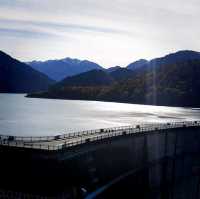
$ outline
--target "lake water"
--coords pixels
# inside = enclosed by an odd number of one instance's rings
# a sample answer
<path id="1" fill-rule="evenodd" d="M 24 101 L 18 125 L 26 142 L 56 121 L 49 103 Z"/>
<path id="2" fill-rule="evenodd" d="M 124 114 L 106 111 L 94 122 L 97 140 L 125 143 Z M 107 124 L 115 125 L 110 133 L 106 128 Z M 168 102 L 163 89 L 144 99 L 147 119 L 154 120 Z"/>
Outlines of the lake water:
<path id="1" fill-rule="evenodd" d="M 77 131 L 119 126 L 128 125 L 132 125 L 136 123 L 151 122 L 162 122 L 186 120 L 195 120 L 200 119 L 200 109 L 154 106 L 140 105 L 119 103 L 90 101 L 68 100 L 42 99 L 27 98 L 22 94 L 0 94 L 0 134 L 9 135 L 29 136 L 50 135 L 54 135 Z"/>

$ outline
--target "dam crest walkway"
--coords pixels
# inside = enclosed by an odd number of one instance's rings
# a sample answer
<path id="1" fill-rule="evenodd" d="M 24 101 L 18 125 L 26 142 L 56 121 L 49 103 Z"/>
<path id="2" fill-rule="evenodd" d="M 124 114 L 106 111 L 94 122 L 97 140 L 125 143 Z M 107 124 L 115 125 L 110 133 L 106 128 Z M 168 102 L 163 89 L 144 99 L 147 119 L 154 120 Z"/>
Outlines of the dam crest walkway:
<path id="1" fill-rule="evenodd" d="M 138 124 L 127 126 L 116 127 L 110 128 L 104 128 L 100 129 L 83 131 L 71 133 L 69 133 L 53 136 L 28 137 L 27 137 L 0 135 L 0 145 L 5 146 L 18 147 L 36 149 L 52 151 L 61 150 L 75 146 L 82 145 L 88 143 L 119 136 L 125 136 L 133 134 L 134 135 L 143 133 L 162 132 L 162 130 L 171 129 L 183 128 L 196 127 L 200 127 L 200 121 L 180 121 L 182 122 L 154 123 L 148 123 Z"/>

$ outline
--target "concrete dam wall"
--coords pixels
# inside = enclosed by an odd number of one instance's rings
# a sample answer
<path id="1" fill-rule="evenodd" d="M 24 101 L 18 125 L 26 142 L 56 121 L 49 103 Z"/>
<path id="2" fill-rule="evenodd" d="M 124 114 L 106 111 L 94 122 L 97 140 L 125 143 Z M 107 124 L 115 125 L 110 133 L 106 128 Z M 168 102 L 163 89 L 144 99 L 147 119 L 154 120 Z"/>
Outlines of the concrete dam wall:
<path id="1" fill-rule="evenodd" d="M 129 134 L 128 131 L 122 133 L 122 135 L 92 142 L 88 141 L 82 145 L 77 145 L 69 148 L 52 151 L 37 149 L 0 145 L 0 167 L 1 171 L 0 186 L 0 195 L 12 198 L 21 198 L 22 194 L 24 198 L 88 198 L 136 198 L 191 199 L 200 198 L 199 188 L 200 184 L 200 127 L 198 126 L 159 130 Z"/>

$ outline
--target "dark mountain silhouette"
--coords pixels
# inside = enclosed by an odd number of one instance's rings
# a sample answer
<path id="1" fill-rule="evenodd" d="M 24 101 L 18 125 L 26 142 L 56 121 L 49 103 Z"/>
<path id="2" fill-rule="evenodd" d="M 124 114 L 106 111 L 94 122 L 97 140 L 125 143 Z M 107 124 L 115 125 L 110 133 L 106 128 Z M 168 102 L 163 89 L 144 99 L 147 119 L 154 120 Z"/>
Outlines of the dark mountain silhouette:
<path id="1" fill-rule="evenodd" d="M 127 69 L 134 70 L 139 68 L 143 66 L 148 63 L 148 61 L 144 59 L 141 59 L 132 63 L 127 66 Z"/>
<path id="2" fill-rule="evenodd" d="M 130 77 L 124 79 L 119 81 L 115 80 L 109 85 L 93 86 L 91 82 L 90 86 L 84 87 L 82 83 L 77 86 L 65 86 L 60 89 L 51 90 L 40 94 L 33 94 L 29 96 L 36 97 L 59 98 L 76 99 L 99 100 L 108 101 L 112 101 L 133 103 L 161 105 L 178 106 L 187 106 L 200 107 L 200 91 L 200 56 L 198 52 L 190 51 L 179 51 L 179 52 L 165 56 L 165 57 L 152 60 L 148 62 L 148 66 L 143 67 L 134 70 Z M 109 73 L 106 74 L 110 75 L 114 80 L 114 76 Z"/>
<path id="3" fill-rule="evenodd" d="M 127 66 L 127 68 L 135 71 L 146 70 L 152 70 L 152 68 L 162 66 L 160 65 L 165 65 L 174 64 L 180 62 L 182 62 L 190 60 L 200 60 L 200 53 L 195 51 L 185 50 L 181 51 L 177 51 L 179 52 L 169 54 L 163 57 L 153 59 L 149 61 L 144 60 L 142 59 L 131 64 Z"/>
<path id="4" fill-rule="evenodd" d="M 119 81 L 127 79 L 132 77 L 134 73 L 135 72 L 126 68 L 119 68 L 109 73 L 111 77 L 117 81 Z"/>
<path id="5" fill-rule="evenodd" d="M 53 84 L 55 82 L 54 81 L 50 79 L 45 75 L 33 69 L 29 66 L 15 59 L 1 51 L 0 52 L 0 92 L 5 92 L 22 93 L 39 91 L 48 89 L 49 85 Z"/>
<path id="6" fill-rule="evenodd" d="M 88 100 L 92 98 L 95 98 L 97 94 L 96 90 L 102 89 L 105 87 L 109 86 L 114 83 L 114 79 L 107 73 L 105 71 L 99 70 L 93 70 L 74 76 L 65 78 L 65 79 L 49 88 L 48 92 L 28 94 L 27 97 L 37 97 L 54 98 L 67 99 L 65 98 L 74 99 L 83 99 Z"/>
<path id="7" fill-rule="evenodd" d="M 183 62 L 179 62 L 172 64 L 161 65 L 158 67 L 154 66 L 151 70 L 144 70 L 139 73 L 134 74 L 133 78 L 127 80 L 122 82 L 121 83 L 110 88 L 102 98 L 108 98 L 107 100 L 113 100 L 108 97 L 110 96 L 116 96 L 113 98 L 118 98 L 117 101 L 121 101 L 134 103 L 145 104 L 161 105 L 178 106 L 187 106 L 200 107 L 200 95 L 199 91 L 200 87 L 200 60 L 188 60 Z"/>
<path id="8" fill-rule="evenodd" d="M 67 77 L 72 76 L 85 72 L 96 69 L 103 69 L 101 66 L 93 62 L 87 61 L 89 60 L 84 60 L 82 61 L 77 59 L 65 58 L 66 59 L 54 60 L 50 60 L 42 62 L 40 61 L 34 61 L 26 63 L 28 64 L 33 68 L 45 74 L 51 78 L 57 81 L 59 81 Z"/>
<path id="9" fill-rule="evenodd" d="M 119 66 L 113 66 L 115 67 L 111 67 L 105 70 L 109 73 L 112 72 L 113 72 L 118 69 L 123 68 Z"/>
<path id="10" fill-rule="evenodd" d="M 169 54 L 163 57 L 154 59 L 147 63 L 150 66 L 154 66 L 167 65 L 190 60 L 200 60 L 200 52 L 193 51 L 187 50 L 183 50 L 185 51 L 177 51 L 179 52 Z"/>
<path id="11" fill-rule="evenodd" d="M 90 70 L 92 71 L 85 72 L 75 76 L 65 78 L 65 79 L 55 85 L 55 86 L 59 86 L 63 87 L 68 86 L 68 87 L 71 86 L 104 86 L 112 84 L 114 81 L 114 80 L 110 75 L 105 72 L 101 70 Z"/>

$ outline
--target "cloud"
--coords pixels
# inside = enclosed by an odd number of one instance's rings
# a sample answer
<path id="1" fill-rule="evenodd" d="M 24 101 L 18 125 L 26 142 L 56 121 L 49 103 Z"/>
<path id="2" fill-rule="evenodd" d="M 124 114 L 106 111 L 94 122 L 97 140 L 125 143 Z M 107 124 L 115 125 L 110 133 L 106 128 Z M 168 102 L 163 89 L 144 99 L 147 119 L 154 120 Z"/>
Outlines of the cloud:
<path id="1" fill-rule="evenodd" d="M 30 28 L 33 29 L 33 28 L 38 29 L 42 32 L 42 28 L 44 31 L 45 27 L 48 31 L 54 30 L 61 31 L 83 32 L 87 31 L 94 32 L 106 33 L 121 34 L 128 34 L 128 31 L 118 29 L 102 27 L 93 25 L 95 26 L 77 24 L 69 23 L 60 23 L 40 21 L 40 22 L 35 21 L 21 20 L 2 19 L 0 19 L 1 28 L 2 27 L 4 23 L 4 26 L 9 26 L 13 27 L 13 26 Z"/>
<path id="2" fill-rule="evenodd" d="M 1 36 L 0 40 L 3 49 L 13 53 L 17 57 L 24 60 L 36 59 L 57 58 L 69 56 L 96 60 L 101 64 L 106 65 L 125 65 L 139 58 L 151 58 L 165 54 L 180 49 L 187 49 L 200 50 L 200 44 L 199 40 L 200 28 L 198 25 L 200 16 L 199 10 L 200 4 L 200 0 L 170 0 L 166 2 L 158 0 L 145 1 L 143 0 L 115 0 L 111 1 L 105 0 L 61 0 L 57 1 L 51 0 L 0 0 L 0 28 Z M 12 42 L 17 43 L 20 41 L 20 49 L 14 45 L 8 44 L 12 36 Z M 30 49 L 27 52 L 27 44 Z"/>
<path id="3" fill-rule="evenodd" d="M 25 30 L 14 29 L 12 28 L 13 29 L 0 28 L 0 32 L 1 36 L 13 37 L 17 38 L 20 37 L 36 38 L 45 38 L 49 37 L 47 38 L 54 36 L 51 33 L 37 32 Z"/>

